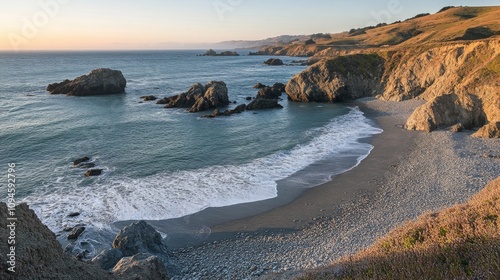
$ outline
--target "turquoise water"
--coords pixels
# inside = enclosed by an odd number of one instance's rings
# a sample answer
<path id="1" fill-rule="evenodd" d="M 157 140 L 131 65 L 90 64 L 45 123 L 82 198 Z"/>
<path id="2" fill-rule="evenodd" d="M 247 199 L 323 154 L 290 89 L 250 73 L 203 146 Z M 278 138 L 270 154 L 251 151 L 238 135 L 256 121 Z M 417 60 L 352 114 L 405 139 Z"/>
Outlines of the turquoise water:
<path id="1" fill-rule="evenodd" d="M 372 146 L 358 141 L 380 132 L 358 109 L 331 104 L 304 104 L 281 101 L 285 109 L 248 112 L 226 118 L 206 119 L 181 109 L 166 109 L 152 102 L 139 103 L 142 95 L 171 96 L 185 91 L 196 82 L 206 83 L 212 80 L 222 80 L 228 85 L 230 100 L 238 104 L 249 103 L 244 99 L 257 93 L 251 86 L 259 82 L 271 85 L 276 82 L 286 83 L 293 75 L 306 68 L 301 66 L 268 67 L 261 63 L 270 57 L 260 56 L 218 57 L 197 57 L 202 51 L 160 51 L 154 52 L 94 52 L 0 53 L 0 147 L 1 163 L 7 171 L 7 162 L 17 163 L 17 199 L 28 203 L 53 231 L 59 231 L 67 222 L 66 214 L 76 211 L 83 213 L 75 221 L 103 228 L 115 221 L 134 219 L 158 220 L 179 217 L 207 208 L 261 200 L 277 196 L 276 182 L 282 180 L 309 187 L 328 180 L 333 175 L 351 168 L 370 152 Z M 46 84 L 76 77 L 101 67 L 121 70 L 127 80 L 126 94 L 90 97 L 52 96 L 45 91 Z M 104 173 L 101 177 L 87 178 L 83 176 L 84 170 L 72 167 L 72 160 L 88 155 Z M 329 161 L 329 168 L 311 168 Z M 295 58 L 283 58 L 287 63 Z M 5 183 L 1 191 L 6 194 Z"/>

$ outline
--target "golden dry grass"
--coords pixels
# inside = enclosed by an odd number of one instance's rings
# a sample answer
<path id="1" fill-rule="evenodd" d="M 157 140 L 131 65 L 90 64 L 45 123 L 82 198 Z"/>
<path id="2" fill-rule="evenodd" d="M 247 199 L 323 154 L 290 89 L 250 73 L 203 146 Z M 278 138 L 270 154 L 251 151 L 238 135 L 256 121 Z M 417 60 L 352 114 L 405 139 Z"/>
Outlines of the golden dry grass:
<path id="1" fill-rule="evenodd" d="M 310 273 L 300 279 L 500 279 L 500 177 L 487 186 L 467 203 L 449 208 L 440 212 L 426 214 L 417 219 L 393 230 L 385 237 L 379 240 L 370 248 L 352 256 L 342 259 L 328 268 Z"/>

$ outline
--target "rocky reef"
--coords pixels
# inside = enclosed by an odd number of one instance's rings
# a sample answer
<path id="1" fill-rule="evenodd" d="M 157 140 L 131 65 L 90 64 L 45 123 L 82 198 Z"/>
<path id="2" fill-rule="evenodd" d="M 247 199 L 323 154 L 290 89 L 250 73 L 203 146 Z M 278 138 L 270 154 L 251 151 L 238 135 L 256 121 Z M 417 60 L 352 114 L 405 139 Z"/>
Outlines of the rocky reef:
<path id="1" fill-rule="evenodd" d="M 63 94 L 77 96 L 102 95 L 106 94 L 123 93 L 126 86 L 126 80 L 121 71 L 104 68 L 96 69 L 85 75 L 78 77 L 73 80 L 65 80 L 62 82 L 49 84 L 46 89 L 48 91 L 52 94 Z"/>
<path id="2" fill-rule="evenodd" d="M 196 112 L 205 111 L 219 107 L 229 105 L 228 89 L 225 83 L 221 81 L 212 81 L 204 86 L 199 83 L 192 85 L 188 91 L 175 96 L 165 98 L 157 101 L 157 104 L 166 104 L 165 108 L 188 108 L 188 112 Z"/>

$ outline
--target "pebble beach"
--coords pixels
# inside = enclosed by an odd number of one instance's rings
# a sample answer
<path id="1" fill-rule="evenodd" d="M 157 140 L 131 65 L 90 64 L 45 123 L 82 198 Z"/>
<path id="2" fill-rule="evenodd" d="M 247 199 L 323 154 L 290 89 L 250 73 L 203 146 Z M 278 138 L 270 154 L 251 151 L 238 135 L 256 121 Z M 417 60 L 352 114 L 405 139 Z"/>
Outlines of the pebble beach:
<path id="1" fill-rule="evenodd" d="M 210 240 L 203 245 L 180 248 L 173 252 L 180 272 L 172 279 L 289 279 L 300 275 L 305 270 L 327 266 L 333 261 L 368 247 L 393 228 L 426 212 L 435 211 L 466 201 L 491 181 L 500 175 L 499 160 L 500 143 L 495 139 L 479 139 L 471 137 L 472 131 L 457 133 L 441 130 L 432 133 L 405 131 L 402 127 L 407 117 L 423 101 L 388 102 L 367 98 L 356 101 L 366 116 L 374 120 L 385 132 L 373 138 L 373 151 L 360 165 L 349 171 L 333 178 L 331 182 L 308 191 L 292 202 L 260 215 L 231 222 L 211 228 L 212 233 L 234 233 L 231 238 Z"/>

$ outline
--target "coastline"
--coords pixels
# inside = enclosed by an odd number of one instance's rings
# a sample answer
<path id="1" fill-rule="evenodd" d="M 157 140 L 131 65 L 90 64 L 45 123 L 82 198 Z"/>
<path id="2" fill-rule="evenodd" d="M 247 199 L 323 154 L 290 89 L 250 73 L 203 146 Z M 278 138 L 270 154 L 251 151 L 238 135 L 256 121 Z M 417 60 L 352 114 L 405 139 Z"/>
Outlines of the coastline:
<path id="1" fill-rule="evenodd" d="M 438 210 L 465 201 L 484 187 L 487 183 L 500 175 L 494 159 L 484 157 L 484 153 L 498 151 L 499 143 L 493 139 L 477 139 L 470 137 L 472 131 L 456 134 L 446 131 L 439 131 L 431 133 L 407 131 L 401 128 L 408 115 L 423 101 L 388 102 L 367 98 L 352 103 L 359 106 L 367 117 L 375 121 L 385 132 L 372 138 L 373 149 L 369 156 L 353 169 L 334 177 L 332 181 L 317 187 L 307 190 L 291 202 L 260 214 L 212 226 L 206 226 L 199 230 L 195 225 L 191 233 L 198 236 L 197 243 L 188 245 L 174 251 L 182 271 L 178 279 L 202 278 L 211 276 L 223 279 L 244 278 L 252 279 L 275 273 L 285 273 L 284 280 L 303 270 L 324 266 L 336 259 L 356 252 L 371 245 L 377 239 L 396 226 L 425 212 Z M 185 223 L 192 225 L 201 217 L 184 219 Z M 163 225 L 152 222 L 160 231 Z M 227 213 L 233 210 L 223 207 Z"/>
<path id="2" fill-rule="evenodd" d="M 313 222 L 326 217 L 331 217 L 337 214 L 337 206 L 354 199 L 359 195 L 374 192 L 374 188 L 366 183 L 385 170 L 385 163 L 379 165 L 375 163 L 387 161 L 389 163 L 397 162 L 397 158 L 386 156 L 388 150 L 397 150 L 402 147 L 397 143 L 389 141 L 395 131 L 403 131 L 395 125 L 404 123 L 405 119 L 392 116 L 385 120 L 381 113 L 368 107 L 364 102 L 354 101 L 345 105 L 359 107 L 365 116 L 375 123 L 377 127 L 382 128 L 384 132 L 365 139 L 361 139 L 360 142 L 371 143 L 374 148 L 369 155 L 348 171 L 332 176 L 333 180 L 310 188 L 296 187 L 292 188 L 282 182 L 278 182 L 278 193 L 277 197 L 265 200 L 221 207 L 211 207 L 185 217 L 156 221 L 147 221 L 158 230 L 168 235 L 166 240 L 168 247 L 174 249 L 197 246 L 220 240 L 233 239 L 246 232 L 265 234 L 280 232 L 293 232 L 305 227 Z M 135 221 L 128 220 L 113 223 L 118 228 L 122 228 Z M 408 132 L 407 137 L 409 142 L 414 137 Z M 302 206 L 306 206 L 305 210 Z"/>

